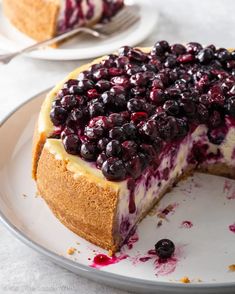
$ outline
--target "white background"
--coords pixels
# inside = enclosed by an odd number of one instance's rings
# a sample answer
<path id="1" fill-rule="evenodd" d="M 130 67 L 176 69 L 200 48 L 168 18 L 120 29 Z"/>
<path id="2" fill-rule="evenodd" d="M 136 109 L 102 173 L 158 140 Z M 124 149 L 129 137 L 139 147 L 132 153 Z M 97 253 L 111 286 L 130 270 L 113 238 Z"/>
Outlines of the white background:
<path id="1" fill-rule="evenodd" d="M 39 294 L 50 293 L 103 293 L 101 294 L 128 293 L 122 291 L 116 290 L 87 280 L 65 270 L 52 263 L 46 258 L 33 251 L 22 244 L 9 234 L 4 228 L 0 226 L 0 293 L 35 293 Z M 222 47 L 235 47 L 235 19 L 234 15 L 235 7 L 235 1 L 231 0 L 206 0 L 202 1 L 188 0 L 152 0 L 153 9 L 160 13 L 160 20 L 158 25 L 149 38 L 140 45 L 146 46 L 151 45 L 158 40 L 165 39 L 171 42 L 183 42 L 196 41 L 206 44 L 212 43 Z M 88 61 L 54 62 L 36 60 L 20 57 L 6 66 L 0 66 L 0 120 L 10 111 L 23 101 L 42 90 L 51 86 L 64 77 L 72 70 L 76 67 Z M 11 134 L 11 130 L 9 130 L 9 137 Z"/>

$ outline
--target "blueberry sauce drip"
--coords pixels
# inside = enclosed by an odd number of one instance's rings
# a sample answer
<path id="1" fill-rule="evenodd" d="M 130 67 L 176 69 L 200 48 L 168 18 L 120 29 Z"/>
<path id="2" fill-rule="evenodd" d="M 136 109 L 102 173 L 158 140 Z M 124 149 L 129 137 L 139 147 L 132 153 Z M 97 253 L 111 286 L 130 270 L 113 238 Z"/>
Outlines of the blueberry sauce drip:
<path id="1" fill-rule="evenodd" d="M 129 213 L 132 214 L 136 212 L 135 195 L 134 191 L 135 189 L 135 181 L 130 179 L 129 178 L 127 185 L 127 187 L 129 191 Z"/>
<path id="2" fill-rule="evenodd" d="M 65 149 L 68 153 L 79 156 L 88 161 L 95 162 L 97 167 L 108 180 L 117 181 L 128 179 L 135 182 L 146 169 L 156 171 L 159 164 L 160 154 L 168 152 L 176 152 L 180 141 L 189 133 L 194 131 L 198 125 L 205 124 L 208 129 L 207 137 L 210 142 L 218 147 L 223 142 L 228 129 L 228 121 L 235 122 L 235 51 L 230 52 L 223 48 L 216 49 L 213 45 L 202 47 L 199 43 L 191 42 L 186 45 L 176 44 L 170 45 L 165 40 L 156 43 L 150 52 L 146 53 L 138 49 L 127 46 L 120 48 L 117 54 L 112 54 L 98 64 L 94 64 L 87 70 L 80 73 L 77 79 L 71 79 L 67 81 L 57 95 L 52 105 L 50 116 L 55 127 L 55 131 L 52 137 L 61 138 Z M 193 149 L 187 160 L 193 163 L 203 162 L 208 156 L 208 144 L 202 146 L 200 142 Z M 130 212 L 135 213 L 133 188 L 129 187 L 130 195 Z M 169 168 L 164 170 L 162 178 L 168 179 L 170 170 L 175 162 L 171 162 Z M 212 156 L 218 158 L 222 155 L 218 153 Z"/>

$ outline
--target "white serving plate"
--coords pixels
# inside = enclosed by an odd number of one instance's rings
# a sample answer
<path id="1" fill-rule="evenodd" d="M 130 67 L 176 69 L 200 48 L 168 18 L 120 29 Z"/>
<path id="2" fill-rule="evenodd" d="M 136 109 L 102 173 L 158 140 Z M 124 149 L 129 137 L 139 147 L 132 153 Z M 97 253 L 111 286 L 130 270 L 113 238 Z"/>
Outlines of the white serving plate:
<path id="1" fill-rule="evenodd" d="M 182 182 L 165 196 L 153 213 L 145 218 L 138 228 L 137 233 L 139 240 L 133 244 L 132 250 L 125 246 L 116 258 L 128 255 L 128 257 L 114 264 L 98 269 L 91 267 L 94 256 L 99 253 L 107 254 L 105 251 L 79 237 L 67 229 L 55 218 L 41 198 L 36 196 L 35 184 L 31 178 L 30 166 L 31 162 L 31 149 L 32 137 L 35 121 L 46 92 L 32 98 L 17 108 L 2 121 L 0 129 L 1 144 L 0 161 L 0 215 L 1 221 L 17 238 L 62 266 L 82 276 L 119 288 L 141 293 L 235 293 L 235 272 L 229 272 L 228 266 L 235 263 L 235 233 L 229 230 L 229 226 L 235 222 L 235 182 L 224 178 L 198 173 Z M 148 250 L 154 248 L 154 244 L 161 238 L 168 238 L 174 241 L 176 248 L 174 259 L 163 265 L 157 263 L 155 256 L 146 254 Z M 159 228 L 158 224 L 160 219 L 158 213 L 169 205 L 173 204 L 174 208 L 163 221 Z M 69 256 L 66 251 L 69 247 L 73 247 L 81 252 Z M 191 280 L 191 284 L 184 284 L 179 281 L 185 275 Z M 191 228 L 182 227 L 182 221 L 191 221 L 193 225 Z M 147 257 L 153 257 L 145 262 L 140 262 Z"/>
<path id="2" fill-rule="evenodd" d="M 126 4 L 138 4 L 140 8 L 140 16 L 141 18 L 139 22 L 132 26 L 124 32 L 118 33 L 106 39 L 101 40 L 89 36 L 81 35 L 76 38 L 74 38 L 67 42 L 59 48 L 55 49 L 50 48 L 38 50 L 27 54 L 27 56 L 34 58 L 53 60 L 79 60 L 97 57 L 113 52 L 118 48 L 126 44 L 133 46 L 138 44 L 144 40 L 152 31 L 156 27 L 158 19 L 158 15 L 154 9 L 152 9 L 152 0 L 128 0 Z M 8 20 L 4 17 L 1 4 L 0 5 L 0 50 L 14 51 L 31 45 L 35 42 L 20 32 L 10 24 Z"/>

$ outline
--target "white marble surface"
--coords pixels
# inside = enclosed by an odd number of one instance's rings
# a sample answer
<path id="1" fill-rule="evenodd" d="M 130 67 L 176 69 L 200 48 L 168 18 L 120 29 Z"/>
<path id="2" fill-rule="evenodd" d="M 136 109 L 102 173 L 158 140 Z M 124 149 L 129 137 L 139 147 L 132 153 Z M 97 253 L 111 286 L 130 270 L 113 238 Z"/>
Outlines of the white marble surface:
<path id="1" fill-rule="evenodd" d="M 87 280 L 65 270 L 52 263 L 46 258 L 33 251 L 18 241 L 6 231 L 7 230 L 0 225 L 0 293 L 67 293 L 71 294 L 76 293 L 107 293 L 111 294 L 118 293 L 128 293 L 122 291 L 113 289 Z M 219 46 L 229 47 L 233 47 L 235 20 L 234 16 L 235 6 L 235 0 L 206 0 L 202 1 L 188 0 L 152 0 L 154 9 L 160 13 L 160 21 L 158 26 L 147 40 L 141 45 L 152 45 L 156 40 L 165 39 L 171 42 L 187 42 L 193 40 L 206 44 L 213 43 Z M 84 62 L 79 61 L 63 62 L 53 62 L 36 60 L 20 57 L 7 66 L 0 66 L 0 120 L 17 105 L 31 96 L 51 86 L 66 75 L 70 71 Z"/>

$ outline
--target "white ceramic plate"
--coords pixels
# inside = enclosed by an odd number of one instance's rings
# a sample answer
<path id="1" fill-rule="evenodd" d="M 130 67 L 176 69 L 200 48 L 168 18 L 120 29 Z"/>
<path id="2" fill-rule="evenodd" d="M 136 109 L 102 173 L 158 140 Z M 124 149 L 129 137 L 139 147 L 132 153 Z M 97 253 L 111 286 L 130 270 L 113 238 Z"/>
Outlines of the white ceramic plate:
<path id="1" fill-rule="evenodd" d="M 235 293 L 235 272 L 228 271 L 228 266 L 235 263 L 235 235 L 233 226 L 235 222 L 235 182 L 224 178 L 201 174 L 197 174 L 180 183 L 172 192 L 167 194 L 156 209 L 139 226 L 137 232 L 129 246 L 125 246 L 115 259 L 116 263 L 97 269 L 92 267 L 93 259 L 97 254 L 106 252 L 74 234 L 65 227 L 55 218 L 41 198 L 36 196 L 35 185 L 31 178 L 30 172 L 32 135 L 36 118 L 45 93 L 42 93 L 19 107 L 2 122 L 0 129 L 1 144 L 0 161 L 0 213 L 3 224 L 18 238 L 34 249 L 47 256 L 57 263 L 83 276 L 117 287 L 143 293 L 193 293 L 217 293 L 221 291 L 225 293 Z M 160 238 L 169 238 L 174 241 L 176 248 L 175 256 L 164 264 L 159 263 L 155 255 L 147 253 Z M 170 205 L 171 209 L 159 227 L 159 213 Z M 180 279 L 185 275 L 191 280 L 191 284 L 181 284 Z M 78 249 L 73 255 L 68 255 L 67 250 L 70 246 Z"/>
<path id="2" fill-rule="evenodd" d="M 27 55 L 34 58 L 56 60 L 63 60 L 86 59 L 104 55 L 112 52 L 123 45 L 127 44 L 133 46 L 144 40 L 152 31 L 156 27 L 158 19 L 158 14 L 151 8 L 152 2 L 151 0 L 129 0 L 128 3 L 137 3 L 140 7 L 140 12 L 141 20 L 124 32 L 118 33 L 115 35 L 104 40 L 100 40 L 89 36 L 81 35 L 68 41 L 64 45 L 57 49 L 53 49 L 51 48 L 39 50 L 30 53 Z M 23 48 L 32 44 L 35 42 L 20 32 L 10 24 L 6 18 L 4 17 L 1 5 L 0 6 L 0 49 L 16 51 L 15 50 Z"/>

